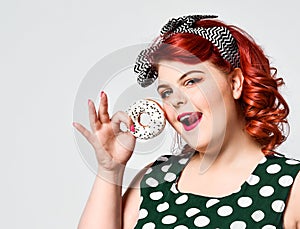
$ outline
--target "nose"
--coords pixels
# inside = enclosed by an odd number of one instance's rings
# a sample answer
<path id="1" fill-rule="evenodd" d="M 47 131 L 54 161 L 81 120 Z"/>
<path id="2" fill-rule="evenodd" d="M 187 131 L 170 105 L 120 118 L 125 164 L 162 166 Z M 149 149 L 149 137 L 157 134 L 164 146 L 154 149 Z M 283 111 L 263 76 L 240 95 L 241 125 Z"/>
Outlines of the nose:
<path id="1" fill-rule="evenodd" d="M 174 108 L 178 109 L 181 106 L 187 103 L 187 98 L 186 96 L 183 92 L 178 89 L 174 90 L 174 92 L 170 102 Z"/>

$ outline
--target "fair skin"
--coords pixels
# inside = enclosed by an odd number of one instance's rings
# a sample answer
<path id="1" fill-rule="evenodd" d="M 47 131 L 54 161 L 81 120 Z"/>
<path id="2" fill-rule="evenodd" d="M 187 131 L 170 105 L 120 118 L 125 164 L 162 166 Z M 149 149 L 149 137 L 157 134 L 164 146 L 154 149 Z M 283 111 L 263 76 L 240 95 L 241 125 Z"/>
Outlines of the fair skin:
<path id="1" fill-rule="evenodd" d="M 178 183 L 178 187 L 181 191 L 210 196 L 219 197 L 228 195 L 236 190 L 249 176 L 263 156 L 259 146 L 243 129 L 244 123 L 236 101 L 240 98 L 242 90 L 243 76 L 239 68 L 228 74 L 224 74 L 207 61 L 196 65 L 188 65 L 176 62 L 162 60 L 159 65 L 158 93 L 162 96 L 164 108 L 168 121 L 173 127 L 189 144 L 199 152 L 192 158 L 183 171 Z M 129 117 L 123 112 L 119 112 L 110 119 L 107 109 L 108 105 L 106 94 L 102 94 L 98 115 L 93 103 L 89 105 L 91 132 L 78 123 L 76 127 L 94 147 L 98 162 L 98 173 L 88 201 L 80 220 L 78 228 L 98 228 L 133 229 L 138 219 L 140 196 L 139 185 L 146 169 L 142 170 L 133 181 L 130 188 L 126 192 L 122 198 L 121 193 L 121 184 L 125 166 L 132 154 L 135 144 L 135 138 L 128 132 L 122 132 L 119 127 L 120 122 L 124 122 L 129 129 L 132 123 Z M 290 229 L 300 229 L 300 216 L 297 212 L 297 207 L 300 203 L 300 175 L 298 175 L 291 190 L 284 217 L 284 227 Z M 186 128 L 177 118 L 178 116 L 187 112 L 192 112 L 202 117 L 193 129 Z"/>

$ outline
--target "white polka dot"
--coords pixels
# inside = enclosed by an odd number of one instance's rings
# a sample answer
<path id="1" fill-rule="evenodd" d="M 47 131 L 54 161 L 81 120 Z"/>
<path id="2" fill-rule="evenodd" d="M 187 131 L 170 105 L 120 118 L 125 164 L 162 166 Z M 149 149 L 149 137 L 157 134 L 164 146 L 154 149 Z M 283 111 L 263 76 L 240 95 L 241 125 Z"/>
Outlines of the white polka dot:
<path id="1" fill-rule="evenodd" d="M 191 217 L 199 213 L 201 211 L 197 208 L 191 208 L 187 210 L 186 213 L 187 217 Z"/>
<path id="2" fill-rule="evenodd" d="M 252 199 L 249 197 L 240 197 L 238 200 L 238 205 L 241 207 L 247 207 L 251 205 L 252 203 Z"/>
<path id="3" fill-rule="evenodd" d="M 261 196 L 266 197 L 267 197 L 271 196 L 274 192 L 274 188 L 271 186 L 262 186 L 264 187 L 260 188 L 259 192 Z"/>
<path id="4" fill-rule="evenodd" d="M 155 224 L 152 222 L 151 222 L 144 224 L 145 225 L 141 228 L 144 229 L 155 229 Z"/>
<path id="5" fill-rule="evenodd" d="M 177 220 L 177 218 L 175 216 L 171 215 L 166 215 L 168 216 L 164 216 L 161 221 L 162 221 L 163 224 L 172 224 L 176 222 Z"/>
<path id="6" fill-rule="evenodd" d="M 220 207 L 217 211 L 218 215 L 223 216 L 227 216 L 231 215 L 233 211 L 232 207 L 228 206 L 224 206 Z"/>
<path id="7" fill-rule="evenodd" d="M 266 225 L 261 228 L 263 229 L 276 229 L 276 227 L 272 225 Z"/>
<path id="8" fill-rule="evenodd" d="M 171 182 L 175 180 L 176 178 L 176 174 L 169 172 L 165 175 L 164 180 L 165 180 L 169 182 Z"/>
<path id="9" fill-rule="evenodd" d="M 175 229 L 188 229 L 188 227 L 183 225 L 179 225 L 175 227 L 173 228 Z"/>
<path id="10" fill-rule="evenodd" d="M 152 172 L 153 170 L 154 169 L 151 168 L 147 169 L 148 170 L 144 173 L 147 174 L 148 174 Z"/>
<path id="11" fill-rule="evenodd" d="M 158 200 L 162 198 L 163 197 L 163 193 L 160 191 L 156 191 L 158 192 L 153 192 L 149 195 L 152 200 Z"/>
<path id="12" fill-rule="evenodd" d="M 185 194 L 181 196 L 176 199 L 175 203 L 177 204 L 181 204 L 185 203 L 188 199 L 188 196 Z"/>
<path id="13" fill-rule="evenodd" d="M 190 159 L 188 158 L 183 158 L 178 161 L 180 164 L 186 164 L 186 162 Z"/>
<path id="14" fill-rule="evenodd" d="M 219 202 L 221 201 L 217 199 L 211 199 L 207 201 L 206 204 L 206 208 L 208 208 L 214 205 Z"/>
<path id="15" fill-rule="evenodd" d="M 256 185 L 260 180 L 260 178 L 256 175 L 252 175 L 254 174 L 250 175 L 248 179 L 247 178 L 247 183 L 250 185 Z"/>
<path id="16" fill-rule="evenodd" d="M 177 189 L 176 190 L 176 185 L 177 184 L 173 183 L 170 189 L 174 194 L 178 194 L 179 193 Z"/>
<path id="17" fill-rule="evenodd" d="M 147 184 L 151 187 L 157 187 L 159 183 L 158 182 L 158 181 L 151 177 L 150 177 L 146 179 L 146 184 Z"/>
<path id="18" fill-rule="evenodd" d="M 149 212 L 145 209 L 140 209 L 139 214 L 139 219 L 145 219 L 143 218 L 147 217 L 148 213 Z"/>
<path id="19" fill-rule="evenodd" d="M 263 157 L 259 162 L 259 164 L 262 164 L 266 162 L 267 161 L 266 157 Z"/>
<path id="20" fill-rule="evenodd" d="M 199 216 L 194 220 L 194 224 L 198 227 L 203 227 L 207 226 L 210 222 L 210 219 L 208 217 L 204 216 Z"/>
<path id="21" fill-rule="evenodd" d="M 236 221 L 232 223 L 231 222 L 230 229 L 245 229 L 246 227 L 246 223 L 242 221 Z"/>
<path id="22" fill-rule="evenodd" d="M 293 182 L 293 177 L 292 177 L 289 175 L 286 175 L 282 176 L 279 180 L 279 184 L 284 187 L 286 187 L 290 186 Z"/>
<path id="23" fill-rule="evenodd" d="M 285 207 L 285 205 L 284 201 L 280 200 L 277 200 L 273 202 L 272 205 L 272 209 L 276 212 L 280 213 L 281 211 L 282 213 Z"/>
<path id="24" fill-rule="evenodd" d="M 161 170 L 164 172 L 167 172 L 172 165 L 173 164 L 168 164 L 170 165 L 166 165 L 162 166 Z"/>
<path id="25" fill-rule="evenodd" d="M 277 173 L 281 170 L 281 166 L 277 164 L 272 164 L 274 165 L 269 165 L 266 170 L 269 174 L 273 174 Z"/>
<path id="26" fill-rule="evenodd" d="M 143 201 L 144 197 L 142 195 L 140 198 L 140 205 Z"/>
<path id="27" fill-rule="evenodd" d="M 290 165 L 295 165 L 300 164 L 300 161 L 289 159 L 290 160 L 286 160 L 286 163 Z"/>
<path id="28" fill-rule="evenodd" d="M 167 161 L 168 159 L 168 157 L 162 156 L 158 158 L 157 161 Z"/>
<path id="29" fill-rule="evenodd" d="M 235 190 L 234 189 L 233 193 L 237 193 L 241 190 L 241 186 L 239 187 Z"/>
<path id="30" fill-rule="evenodd" d="M 277 157 L 283 157 L 283 155 L 276 153 L 272 154 Z"/>
<path id="31" fill-rule="evenodd" d="M 157 206 L 157 211 L 160 212 L 167 211 L 165 210 L 169 209 L 169 204 L 166 202 L 162 203 Z"/>
<path id="32" fill-rule="evenodd" d="M 264 212 L 260 211 L 262 210 L 258 210 L 254 212 L 251 216 L 254 221 L 258 222 L 262 220 L 265 216 Z"/>

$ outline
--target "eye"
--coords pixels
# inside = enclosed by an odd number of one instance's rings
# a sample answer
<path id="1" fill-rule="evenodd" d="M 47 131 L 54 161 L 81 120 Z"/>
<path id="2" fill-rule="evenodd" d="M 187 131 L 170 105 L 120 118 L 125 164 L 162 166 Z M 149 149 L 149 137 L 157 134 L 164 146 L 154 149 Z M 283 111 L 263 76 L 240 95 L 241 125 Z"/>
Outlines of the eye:
<path id="1" fill-rule="evenodd" d="M 201 81 L 203 79 L 193 78 L 191 79 L 189 79 L 184 82 L 184 86 L 191 86 Z"/>
<path id="2" fill-rule="evenodd" d="M 166 98 L 170 96 L 173 91 L 170 89 L 169 89 L 162 91 L 160 94 L 161 98 L 165 99 Z"/>

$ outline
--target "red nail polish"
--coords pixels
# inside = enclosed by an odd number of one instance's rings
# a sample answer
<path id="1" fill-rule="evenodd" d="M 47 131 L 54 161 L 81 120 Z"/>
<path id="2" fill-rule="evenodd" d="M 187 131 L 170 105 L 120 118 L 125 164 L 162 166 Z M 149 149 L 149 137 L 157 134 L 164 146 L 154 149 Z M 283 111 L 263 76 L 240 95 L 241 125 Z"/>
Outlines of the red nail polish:
<path id="1" fill-rule="evenodd" d="M 132 132 L 136 132 L 135 131 L 134 125 L 131 125 L 130 127 L 130 131 Z"/>

